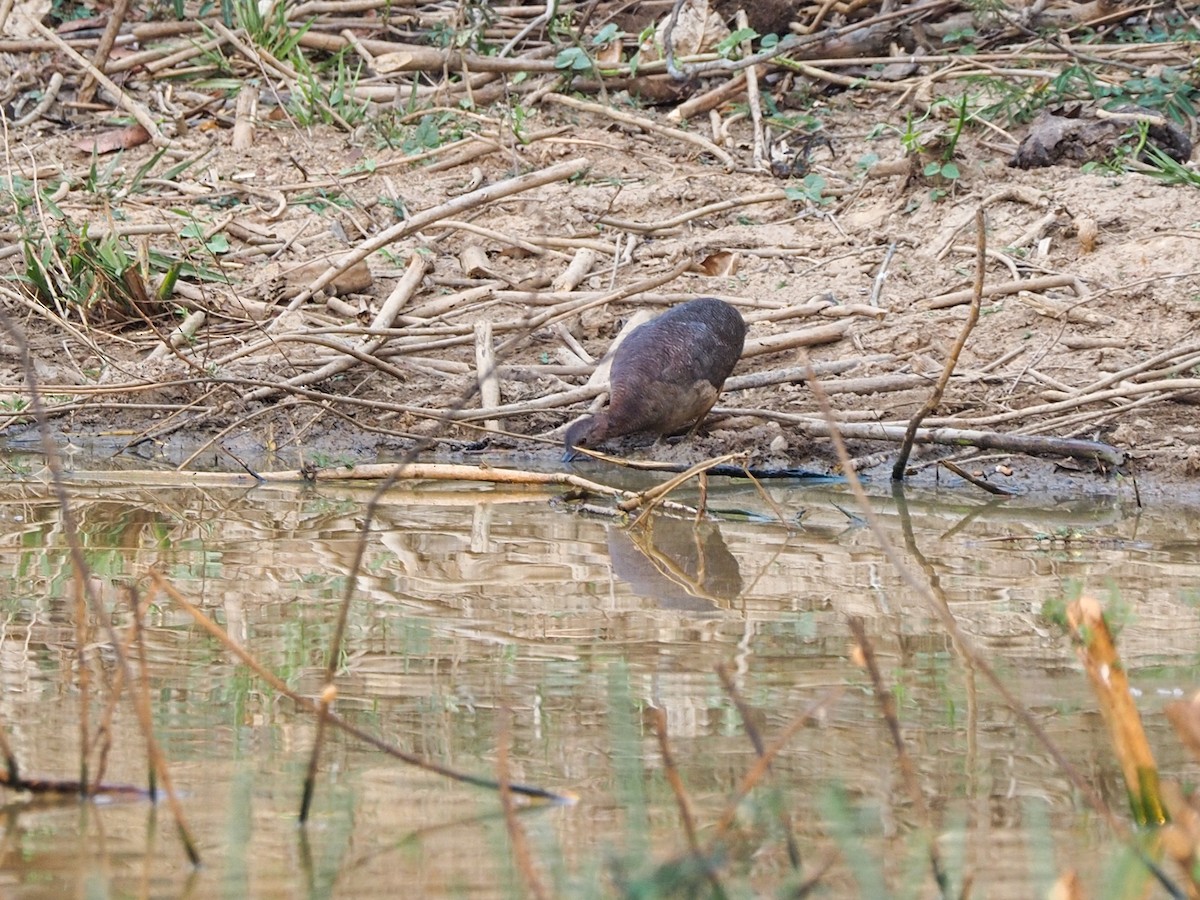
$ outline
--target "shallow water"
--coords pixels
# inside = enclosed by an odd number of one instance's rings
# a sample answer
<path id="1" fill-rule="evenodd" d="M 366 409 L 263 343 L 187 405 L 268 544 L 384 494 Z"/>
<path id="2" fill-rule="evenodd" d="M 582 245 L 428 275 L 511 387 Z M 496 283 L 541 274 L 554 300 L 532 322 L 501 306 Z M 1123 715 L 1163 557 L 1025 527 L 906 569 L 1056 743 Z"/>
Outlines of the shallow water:
<path id="1" fill-rule="evenodd" d="M 1034 897 L 1070 867 L 1100 896 L 1109 874 L 1095 857 L 1115 857 L 1119 845 L 1058 767 L 948 637 L 941 614 L 912 592 L 883 557 L 843 485 L 769 484 L 770 503 L 748 483 L 712 480 L 708 502 L 725 520 L 701 525 L 662 517 L 639 535 L 556 502 L 557 492 L 424 483 L 395 487 L 379 506 L 348 621 L 336 708 L 344 717 L 412 753 L 485 778 L 496 775 L 498 744 L 507 738 L 512 779 L 579 797 L 578 804 L 531 810 L 518 818 L 550 896 L 615 896 L 614 872 L 632 880 L 687 847 L 653 729 L 653 709 L 664 709 L 673 752 L 704 840 L 755 753 L 715 666 L 727 665 L 768 745 L 799 713 L 826 699 L 820 720 L 798 731 L 741 813 L 726 878 L 732 896 L 771 893 L 790 876 L 774 803 L 789 811 L 806 873 L 846 849 L 824 878 L 834 896 L 878 895 L 930 880 L 922 846 L 935 834 L 953 880 L 973 877 L 975 897 Z M 296 827 L 301 785 L 314 733 L 313 717 L 261 683 L 165 596 L 155 596 L 144 632 L 154 721 L 204 866 L 188 866 L 166 805 L 134 801 L 48 805 L 7 794 L 0 892 L 5 897 L 107 896 L 520 896 L 497 796 L 410 767 L 337 732 L 326 743 L 311 823 Z M 993 500 L 959 490 L 902 494 L 876 484 L 871 501 L 907 566 L 940 597 L 964 634 L 1029 708 L 1072 763 L 1124 818 L 1124 789 L 1093 699 L 1069 643 L 1042 607 L 1087 589 L 1122 620 L 1120 644 L 1164 778 L 1194 782 L 1199 773 L 1160 712 L 1197 683 L 1200 519 L 1176 509 L 1137 510 L 1130 496 Z M 358 485 L 221 488 L 100 483 L 74 477 L 70 491 L 88 561 L 110 609 L 154 567 L 296 691 L 316 695 L 371 489 Z M 0 717 L 26 775 L 78 778 L 80 695 L 74 676 L 73 594 L 60 509 L 41 482 L 16 479 L 1 485 Z M 867 674 L 852 661 L 848 616 L 861 616 L 892 690 L 931 819 L 923 824 L 908 794 Z M 145 784 L 145 747 L 129 702 L 116 712 L 106 781 Z M 98 637 L 92 683 L 113 672 L 110 648 Z M 88 711 L 93 730 L 102 715 L 96 696 Z"/>

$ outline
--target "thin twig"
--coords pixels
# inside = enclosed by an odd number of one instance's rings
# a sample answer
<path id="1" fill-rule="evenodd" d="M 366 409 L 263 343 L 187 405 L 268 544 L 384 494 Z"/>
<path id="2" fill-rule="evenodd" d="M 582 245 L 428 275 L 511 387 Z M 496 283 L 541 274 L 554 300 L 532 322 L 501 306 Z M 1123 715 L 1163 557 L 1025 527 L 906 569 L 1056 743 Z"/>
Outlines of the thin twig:
<path id="1" fill-rule="evenodd" d="M 983 293 L 986 268 L 986 244 L 985 215 L 981 206 L 974 215 L 977 235 L 977 253 L 975 279 L 970 311 L 957 339 L 948 355 L 942 373 L 921 410 L 910 419 L 891 476 L 893 481 L 902 481 L 912 449 L 917 431 L 922 420 L 936 410 L 940 403 L 963 348 L 979 317 Z"/>

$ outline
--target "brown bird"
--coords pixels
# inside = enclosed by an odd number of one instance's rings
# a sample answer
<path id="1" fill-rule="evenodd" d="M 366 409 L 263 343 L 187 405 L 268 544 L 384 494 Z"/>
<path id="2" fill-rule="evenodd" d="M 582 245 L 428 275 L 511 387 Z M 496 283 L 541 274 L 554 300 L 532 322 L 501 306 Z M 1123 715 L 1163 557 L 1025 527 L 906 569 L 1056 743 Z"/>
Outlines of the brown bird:
<path id="1" fill-rule="evenodd" d="M 577 448 L 591 448 L 610 438 L 641 432 L 663 435 L 674 433 L 691 424 L 689 435 L 697 429 L 717 399 L 723 385 L 739 359 L 743 348 L 746 326 L 739 312 L 726 302 L 713 298 L 700 298 L 680 304 L 655 319 L 636 328 L 615 350 L 611 367 L 609 408 L 575 423 L 566 432 L 564 460 L 574 459 Z"/>

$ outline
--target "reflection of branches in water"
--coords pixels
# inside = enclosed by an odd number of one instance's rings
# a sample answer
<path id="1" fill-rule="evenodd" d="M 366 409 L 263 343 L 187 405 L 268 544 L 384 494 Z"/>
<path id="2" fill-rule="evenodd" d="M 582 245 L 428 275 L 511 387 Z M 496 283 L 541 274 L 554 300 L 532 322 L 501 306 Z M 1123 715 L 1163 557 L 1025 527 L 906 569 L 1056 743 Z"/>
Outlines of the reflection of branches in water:
<path id="1" fill-rule="evenodd" d="M 35 417 L 54 493 L 61 511 L 63 530 L 68 546 L 74 578 L 76 643 L 80 693 L 80 793 L 85 794 L 92 787 L 88 773 L 88 755 L 91 747 L 88 722 L 89 694 L 89 670 L 86 651 L 91 642 L 89 636 L 88 608 L 105 629 L 117 661 L 120 678 L 112 688 L 110 711 L 122 686 L 135 684 L 125 644 L 118 637 L 113 619 L 105 610 L 82 548 L 72 507 L 67 494 L 61 460 L 53 440 L 39 389 L 38 380 L 25 334 L 0 307 L 0 325 L 9 335 L 17 349 L 23 373 L 29 388 L 31 407 Z M 132 694 L 133 705 L 144 739 L 153 779 L 151 793 L 155 792 L 155 783 L 161 782 L 174 818 L 181 841 L 192 865 L 200 864 L 198 850 L 188 828 L 163 755 L 154 734 L 147 681 L 143 678 L 140 682 L 141 690 Z M 0 728 L 0 752 L 4 753 L 9 781 L 20 781 L 18 764 L 4 733 Z M 138 618 L 142 611 L 136 602 L 132 604 L 134 619 Z M 99 745 L 103 755 L 107 753 L 106 745 Z M 144 655 L 140 674 L 145 675 Z"/>
<path id="2" fill-rule="evenodd" d="M 655 599 L 665 608 L 698 611 L 713 611 L 740 595 L 743 585 L 738 562 L 726 546 L 719 528 L 714 522 L 696 523 L 662 515 L 653 517 L 645 528 L 633 530 L 608 527 L 608 541 L 614 572 L 640 595 Z"/>

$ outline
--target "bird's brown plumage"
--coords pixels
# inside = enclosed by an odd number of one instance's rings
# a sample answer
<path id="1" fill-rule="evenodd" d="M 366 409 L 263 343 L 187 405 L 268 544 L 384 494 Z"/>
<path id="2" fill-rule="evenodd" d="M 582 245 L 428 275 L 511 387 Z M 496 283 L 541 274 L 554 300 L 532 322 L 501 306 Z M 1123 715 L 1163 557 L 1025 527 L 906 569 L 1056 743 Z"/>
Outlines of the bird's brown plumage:
<path id="1" fill-rule="evenodd" d="M 607 439 L 642 432 L 667 435 L 690 425 L 697 427 L 713 405 L 742 352 L 746 328 L 740 313 L 729 304 L 714 298 L 700 298 L 679 305 L 630 333 L 614 352 L 611 369 L 609 406 L 606 410 L 575 423 L 567 432 L 564 442 L 568 458 L 579 447 L 593 447 Z"/>

